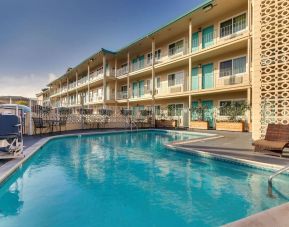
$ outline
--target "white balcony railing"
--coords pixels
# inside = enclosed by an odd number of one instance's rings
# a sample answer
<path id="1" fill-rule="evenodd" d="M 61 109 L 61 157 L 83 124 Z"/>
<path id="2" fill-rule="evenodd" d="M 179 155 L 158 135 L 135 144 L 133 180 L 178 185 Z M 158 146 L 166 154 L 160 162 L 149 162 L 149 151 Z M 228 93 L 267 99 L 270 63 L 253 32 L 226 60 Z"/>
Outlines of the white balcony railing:
<path id="1" fill-rule="evenodd" d="M 68 90 L 74 89 L 76 86 L 76 81 L 71 83 L 68 85 Z"/>
<path id="2" fill-rule="evenodd" d="M 91 74 L 90 75 L 90 81 L 94 81 L 103 79 L 104 73 L 103 75 L 103 70 L 99 71 L 97 71 Z"/>
<path id="3" fill-rule="evenodd" d="M 233 34 L 237 33 L 246 29 L 246 19 L 242 20 L 241 20 L 230 25 L 223 27 L 220 28 L 220 36 L 221 38 L 232 35 Z"/>
<path id="4" fill-rule="evenodd" d="M 78 80 L 78 81 L 77 85 L 80 86 L 81 86 L 87 83 L 88 81 L 88 77 L 86 76 L 82 78 Z"/>
<path id="5" fill-rule="evenodd" d="M 117 77 L 118 77 L 128 74 L 129 69 L 128 71 L 128 66 L 123 66 L 125 67 L 121 67 L 121 68 L 117 70 Z"/>
<path id="6" fill-rule="evenodd" d="M 185 50 L 184 46 L 176 46 L 174 47 L 169 49 L 169 54 L 168 52 L 169 57 L 170 57 L 180 54 L 184 54 L 184 50 Z"/>
<path id="7" fill-rule="evenodd" d="M 118 92 L 117 95 L 117 99 L 121 100 L 122 99 L 127 99 L 128 97 L 128 92 L 126 91 L 121 91 L 123 92 Z"/>

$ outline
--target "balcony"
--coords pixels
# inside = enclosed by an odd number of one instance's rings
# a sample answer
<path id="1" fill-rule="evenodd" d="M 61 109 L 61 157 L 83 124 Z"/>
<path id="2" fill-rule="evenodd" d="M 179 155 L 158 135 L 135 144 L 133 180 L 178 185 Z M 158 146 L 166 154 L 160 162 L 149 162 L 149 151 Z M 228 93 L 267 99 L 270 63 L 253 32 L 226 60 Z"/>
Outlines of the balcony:
<path id="1" fill-rule="evenodd" d="M 142 61 L 138 61 L 137 63 L 133 63 L 131 66 L 131 72 L 134 72 L 148 67 L 152 66 L 152 61 L 146 61 L 148 62 Z"/>
<path id="2" fill-rule="evenodd" d="M 121 68 L 117 70 L 117 75 L 115 76 L 119 77 L 123 76 L 127 74 L 128 74 L 129 70 L 128 71 L 128 66 L 123 66 L 125 67 L 121 67 Z"/>
<path id="3" fill-rule="evenodd" d="M 61 89 L 61 93 L 67 92 L 68 90 L 68 86 L 63 86 Z"/>
<path id="4" fill-rule="evenodd" d="M 196 53 L 201 50 L 213 47 L 227 42 L 237 37 L 239 37 L 243 35 L 248 31 L 246 23 L 246 20 L 242 20 L 232 24 L 218 28 L 219 29 L 212 29 L 212 30 L 202 34 L 201 39 L 197 38 L 192 40 L 192 53 Z"/>
<path id="5" fill-rule="evenodd" d="M 177 84 L 179 85 L 176 85 L 164 88 L 157 88 L 156 91 L 156 95 L 162 96 L 167 95 L 172 95 L 180 93 L 187 91 L 188 91 L 188 89 L 186 85 L 182 84 Z"/>
<path id="6" fill-rule="evenodd" d="M 126 91 L 121 91 L 123 92 L 118 92 L 117 94 L 117 98 L 118 100 L 127 99 L 128 97 L 128 92 Z"/>
<path id="7" fill-rule="evenodd" d="M 76 88 L 76 82 L 73 82 L 68 85 L 68 90 L 72 90 L 72 89 Z"/>
<path id="8" fill-rule="evenodd" d="M 103 70 L 98 70 L 94 72 L 95 73 L 90 74 L 90 81 L 94 81 L 103 79 L 104 73 L 103 75 Z"/>
<path id="9" fill-rule="evenodd" d="M 169 49 L 168 55 L 170 59 L 171 58 L 172 58 L 183 55 L 184 53 L 185 55 L 185 50 L 184 46 L 176 46 L 174 47 Z"/>
<path id="10" fill-rule="evenodd" d="M 152 97 L 151 96 L 151 90 L 145 90 L 137 89 L 133 89 L 135 90 L 131 90 L 130 95 L 130 99 L 148 98 Z"/>
<path id="11" fill-rule="evenodd" d="M 103 100 L 103 94 L 99 94 L 95 93 L 91 96 L 90 95 L 90 99 L 89 102 L 92 103 L 102 102 Z"/>
<path id="12" fill-rule="evenodd" d="M 88 76 L 86 76 L 78 80 L 77 85 L 78 86 L 82 86 L 88 83 Z"/>

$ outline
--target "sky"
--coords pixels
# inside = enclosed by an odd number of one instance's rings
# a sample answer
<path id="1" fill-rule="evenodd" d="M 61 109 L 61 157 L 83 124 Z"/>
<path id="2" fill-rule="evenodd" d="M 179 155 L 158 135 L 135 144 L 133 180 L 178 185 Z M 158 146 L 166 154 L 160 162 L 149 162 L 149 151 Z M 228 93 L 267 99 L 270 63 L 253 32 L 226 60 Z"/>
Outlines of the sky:
<path id="1" fill-rule="evenodd" d="M 64 74 L 67 68 L 75 66 L 96 52 L 102 47 L 113 51 L 121 48 L 159 27 L 187 12 L 204 0 L 147 0 L 143 1 L 123 0 L 0 0 L 0 95 L 19 95 L 27 97 L 33 97 L 52 80 Z"/>

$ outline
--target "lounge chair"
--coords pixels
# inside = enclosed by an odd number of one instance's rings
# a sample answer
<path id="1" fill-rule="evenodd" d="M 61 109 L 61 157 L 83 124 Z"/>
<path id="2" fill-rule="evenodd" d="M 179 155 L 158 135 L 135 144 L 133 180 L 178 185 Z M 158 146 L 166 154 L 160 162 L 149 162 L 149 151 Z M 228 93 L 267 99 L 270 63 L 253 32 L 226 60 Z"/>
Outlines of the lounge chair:
<path id="1" fill-rule="evenodd" d="M 67 121 L 67 117 L 60 117 L 59 122 L 59 129 L 61 133 L 62 129 L 61 131 L 62 127 L 65 127 L 66 128 Z"/>
<path id="2" fill-rule="evenodd" d="M 38 117 L 34 117 L 32 118 L 34 125 L 34 132 L 35 136 L 37 133 L 37 129 L 38 129 L 40 130 L 40 134 L 42 134 L 43 129 L 46 129 L 47 127 L 44 123 L 43 119 Z"/>
<path id="3" fill-rule="evenodd" d="M 19 117 L 15 115 L 0 115 L 0 140 L 5 142 L 7 144 L 0 148 L 0 159 L 4 159 L 13 158 L 23 154 L 23 147 L 22 128 L 21 121 Z"/>
<path id="4" fill-rule="evenodd" d="M 253 146 L 255 146 L 255 152 L 266 152 L 272 154 L 274 154 L 279 153 L 281 157 L 285 147 L 288 147 L 289 143 L 289 125 L 273 124 L 269 124 L 267 130 L 265 137 L 265 139 L 259 140 L 253 142 Z"/>

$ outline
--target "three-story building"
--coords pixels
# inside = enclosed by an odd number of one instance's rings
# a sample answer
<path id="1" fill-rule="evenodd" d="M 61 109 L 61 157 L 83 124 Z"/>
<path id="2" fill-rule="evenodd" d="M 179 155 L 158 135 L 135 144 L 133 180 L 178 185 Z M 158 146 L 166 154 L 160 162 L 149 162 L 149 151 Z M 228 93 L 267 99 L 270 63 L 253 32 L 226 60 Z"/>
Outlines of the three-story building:
<path id="1" fill-rule="evenodd" d="M 255 49 L 253 45 L 254 33 L 253 11 L 254 3 L 250 0 L 229 1 L 225 0 L 209 0 L 182 16 L 125 47 L 115 52 L 103 49 L 85 60 L 77 66 L 69 70 L 62 76 L 49 84 L 50 92 L 50 102 L 53 107 L 59 107 L 63 106 L 76 109 L 83 105 L 94 110 L 107 106 L 114 106 L 139 110 L 148 107 L 153 108 L 157 117 L 162 108 L 167 108 L 171 117 L 180 115 L 181 110 L 204 105 L 206 110 L 205 117 L 211 128 L 215 127 L 215 117 L 226 117 L 223 111 L 212 111 L 216 106 L 219 110 L 224 106 L 246 103 L 251 106 L 252 100 L 252 80 L 254 72 L 252 61 Z M 189 121 L 194 117 L 187 111 L 181 115 L 180 125 L 189 127 Z M 246 119 L 247 123 L 251 122 L 251 114 L 247 113 Z M 252 109 L 253 115 L 259 114 Z M 262 0 L 258 0 L 260 5 Z"/>

